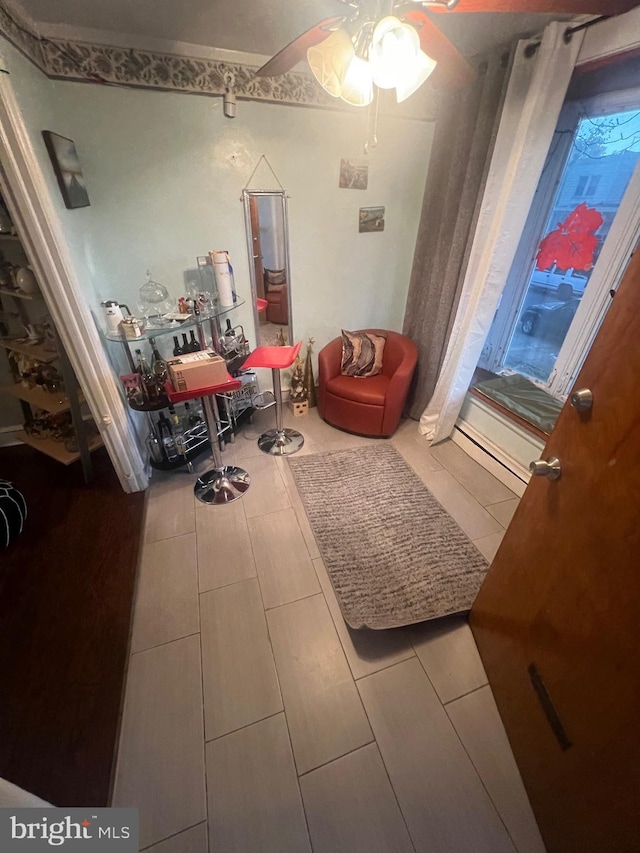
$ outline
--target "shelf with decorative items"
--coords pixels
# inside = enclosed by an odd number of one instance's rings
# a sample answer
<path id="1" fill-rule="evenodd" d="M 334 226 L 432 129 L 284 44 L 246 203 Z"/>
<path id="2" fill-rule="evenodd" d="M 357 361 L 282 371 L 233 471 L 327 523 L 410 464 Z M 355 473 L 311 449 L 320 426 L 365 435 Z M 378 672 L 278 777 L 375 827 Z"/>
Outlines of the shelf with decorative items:
<path id="1" fill-rule="evenodd" d="M 47 308 L 19 238 L 11 234 L 0 234 L 2 245 L 0 249 L 0 345 L 7 357 L 11 381 L 0 385 L 0 393 L 20 400 L 25 427 L 15 432 L 14 437 L 66 466 L 80 459 L 86 482 L 92 478 L 91 453 L 103 444 L 94 422 L 83 413 L 84 398 Z M 11 261 L 5 251 L 4 242 L 11 244 Z"/>
<path id="2" fill-rule="evenodd" d="M 27 338 L 7 339 L 0 338 L 0 346 L 8 350 L 33 359 L 39 362 L 47 364 L 56 361 L 58 357 L 57 349 L 51 351 L 49 343 L 33 343 Z"/>
<path id="3" fill-rule="evenodd" d="M 40 434 L 23 430 L 18 432 L 16 436 L 22 443 L 26 444 L 65 465 L 69 465 L 81 458 L 79 449 L 74 449 L 74 444 L 72 440 L 57 437 L 53 438 L 46 434 Z M 88 436 L 88 442 L 89 452 L 93 452 L 104 445 L 100 436 L 96 431 Z"/>

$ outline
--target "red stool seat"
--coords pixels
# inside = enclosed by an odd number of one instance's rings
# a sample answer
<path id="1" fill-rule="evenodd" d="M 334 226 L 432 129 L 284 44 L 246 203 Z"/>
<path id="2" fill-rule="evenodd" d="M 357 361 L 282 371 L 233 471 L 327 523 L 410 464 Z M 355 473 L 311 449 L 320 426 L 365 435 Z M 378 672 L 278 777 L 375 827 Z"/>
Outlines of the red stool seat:
<path id="1" fill-rule="evenodd" d="M 293 346 L 262 346 L 255 349 L 244 362 L 242 369 L 257 368 L 266 368 L 272 370 L 273 382 L 273 390 L 276 412 L 276 428 L 267 431 L 258 438 L 258 446 L 265 453 L 282 456 L 297 452 L 304 445 L 304 437 L 298 431 L 284 427 L 282 417 L 282 398 L 280 374 L 280 370 L 291 367 L 299 354 L 301 347 L 301 341 Z"/>
<path id="2" fill-rule="evenodd" d="M 256 348 L 248 357 L 243 364 L 242 370 L 252 368 L 285 369 L 291 367 L 299 353 L 301 348 L 301 341 L 294 346 L 261 346 Z"/>

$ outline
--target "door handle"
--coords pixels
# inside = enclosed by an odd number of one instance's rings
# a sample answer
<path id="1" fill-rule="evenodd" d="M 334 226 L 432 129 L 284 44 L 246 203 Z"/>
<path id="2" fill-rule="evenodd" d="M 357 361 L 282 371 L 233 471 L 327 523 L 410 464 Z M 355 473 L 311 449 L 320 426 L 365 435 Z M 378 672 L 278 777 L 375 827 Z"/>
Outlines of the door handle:
<path id="1" fill-rule="evenodd" d="M 582 412 L 590 410 L 593 405 L 593 394 L 590 389 L 584 388 L 573 392 L 570 396 L 570 403 L 577 411 Z"/>
<path id="2" fill-rule="evenodd" d="M 548 461 L 543 459 L 532 461 L 529 466 L 529 469 L 533 476 L 545 477 L 551 480 L 554 480 L 560 478 L 562 471 L 561 461 L 555 457 L 551 457 Z"/>

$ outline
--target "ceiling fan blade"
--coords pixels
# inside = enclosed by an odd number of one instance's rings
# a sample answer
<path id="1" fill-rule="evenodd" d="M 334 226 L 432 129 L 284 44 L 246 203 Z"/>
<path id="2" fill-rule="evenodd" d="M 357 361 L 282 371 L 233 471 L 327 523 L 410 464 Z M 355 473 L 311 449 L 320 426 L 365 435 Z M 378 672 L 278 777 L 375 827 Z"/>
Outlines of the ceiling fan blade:
<path id="1" fill-rule="evenodd" d="M 439 28 L 427 15 L 425 11 L 418 9 L 410 9 L 402 17 L 415 24 L 420 38 L 420 44 L 423 51 L 438 63 L 432 77 L 434 85 L 440 88 L 456 89 L 471 83 L 478 74 L 475 70 Z"/>
<path id="2" fill-rule="evenodd" d="M 451 10 L 436 6 L 427 7 L 430 12 L 447 14 L 454 13 L 534 13 L 557 14 L 590 14 L 611 16 L 621 14 L 634 8 L 638 5 L 638 0 L 459 0 L 458 4 Z"/>
<path id="3" fill-rule="evenodd" d="M 268 62 L 255 72 L 256 77 L 271 77 L 283 74 L 290 70 L 299 62 L 306 59 L 308 48 L 320 43 L 330 35 L 329 28 L 341 23 L 345 20 L 343 16 L 338 16 L 323 20 L 296 38 L 271 58 Z"/>

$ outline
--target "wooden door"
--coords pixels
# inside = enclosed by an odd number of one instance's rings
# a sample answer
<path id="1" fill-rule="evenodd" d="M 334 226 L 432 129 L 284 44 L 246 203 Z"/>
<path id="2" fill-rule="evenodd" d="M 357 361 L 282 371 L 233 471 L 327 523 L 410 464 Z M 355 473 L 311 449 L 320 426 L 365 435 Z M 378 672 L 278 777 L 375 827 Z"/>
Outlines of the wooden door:
<path id="1" fill-rule="evenodd" d="M 640 253 L 636 251 L 573 389 L 590 388 L 594 399 L 592 410 L 582 415 L 566 402 L 542 458 L 559 457 L 562 467 L 561 479 L 532 478 L 471 611 L 471 626 L 549 853 L 619 853 L 640 848 Z"/>
<path id="2" fill-rule="evenodd" d="M 252 256 L 254 265 L 257 297 L 265 299 L 264 280 L 264 274 L 260 235 L 260 227 L 258 201 L 255 196 L 251 196 L 249 201 L 251 232 Z M 261 321 L 264 321 L 264 312 L 259 315 Z"/>

